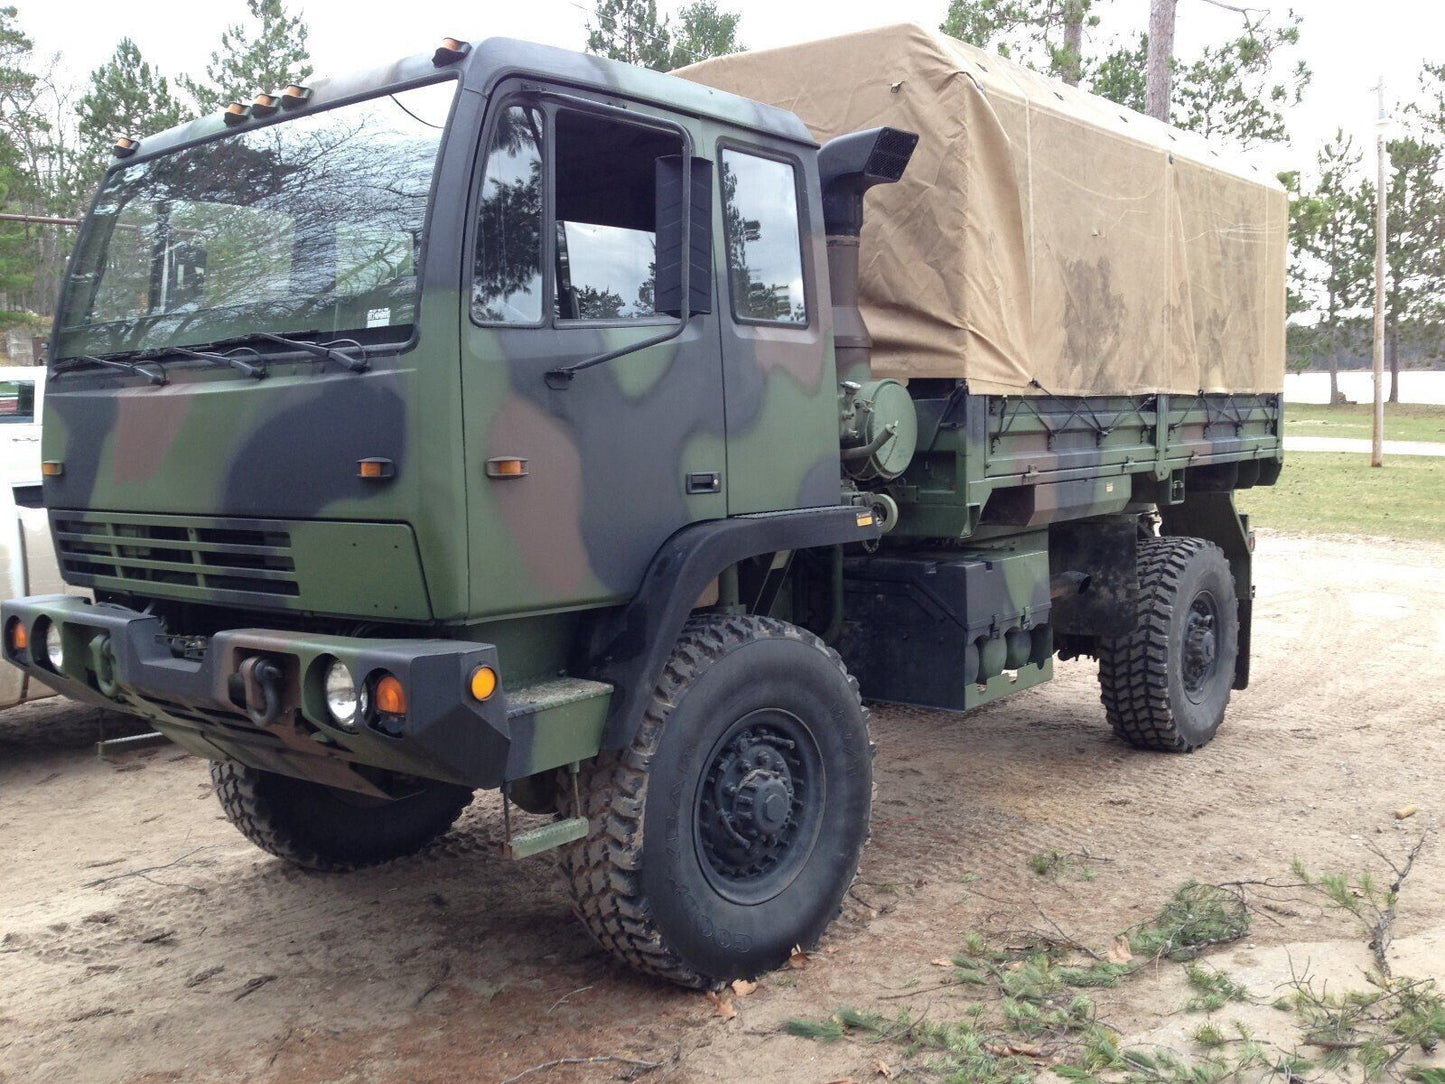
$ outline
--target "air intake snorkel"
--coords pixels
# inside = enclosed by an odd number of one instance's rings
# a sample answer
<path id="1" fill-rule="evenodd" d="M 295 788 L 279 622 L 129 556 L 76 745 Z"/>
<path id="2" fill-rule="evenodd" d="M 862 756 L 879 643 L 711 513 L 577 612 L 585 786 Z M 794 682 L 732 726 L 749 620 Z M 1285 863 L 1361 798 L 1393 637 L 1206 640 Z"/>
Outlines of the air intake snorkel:
<path id="1" fill-rule="evenodd" d="M 863 220 L 863 200 L 865 192 L 874 185 L 897 182 L 902 176 L 920 137 L 913 133 L 886 126 L 835 137 L 820 150 L 818 159 L 834 318 L 835 346 L 839 379 L 865 383 L 871 379 L 871 340 L 858 309 L 859 238 Z"/>

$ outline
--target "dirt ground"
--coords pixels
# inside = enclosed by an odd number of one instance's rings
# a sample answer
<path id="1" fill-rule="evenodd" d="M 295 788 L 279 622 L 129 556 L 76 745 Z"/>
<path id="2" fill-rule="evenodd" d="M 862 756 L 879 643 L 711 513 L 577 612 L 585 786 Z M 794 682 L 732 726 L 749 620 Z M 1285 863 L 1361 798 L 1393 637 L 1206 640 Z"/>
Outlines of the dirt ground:
<path id="1" fill-rule="evenodd" d="M 874 709 L 878 787 L 871 844 L 843 916 L 804 967 L 766 976 L 726 1020 L 706 998 L 630 975 L 599 954 L 574 920 L 547 857 L 512 864 L 498 856 L 500 805 L 484 794 L 450 835 L 425 854 L 371 872 L 323 877 L 294 870 L 252 848 L 221 818 L 203 763 L 166 744 L 98 760 L 92 751 L 95 712 L 53 702 L 0 714 L 0 1081 L 502 1081 L 551 1059 L 608 1055 L 664 1064 L 642 1080 L 817 1082 L 875 1079 L 877 1049 L 853 1041 L 823 1045 L 782 1033 L 784 1020 L 850 1005 L 892 1013 L 905 1004 L 937 1021 L 961 1017 L 973 989 L 946 986 L 949 971 L 930 962 L 958 951 L 966 934 L 1060 927 L 1077 940 L 1107 947 L 1117 932 L 1153 914 L 1181 881 L 1290 880 L 1291 857 L 1324 870 L 1383 869 L 1370 844 L 1399 859 L 1423 833 L 1434 837 L 1441 810 L 1445 726 L 1445 547 L 1361 539 L 1307 539 L 1260 532 L 1253 686 L 1236 696 L 1218 741 L 1185 758 L 1133 752 L 1112 739 L 1104 723 L 1091 662 L 1061 663 L 1056 681 L 963 718 L 922 710 Z M 1354 925 L 1305 895 L 1256 918 L 1251 937 L 1209 955 L 1268 1003 L 1293 966 L 1357 986 L 1369 955 Z M 1445 979 L 1445 848 L 1432 837 L 1401 891 L 1392 957 L 1397 972 Z M 1152 969 L 1099 996 L 1100 1014 L 1127 1036 L 1189 1049 L 1178 967 Z M 526 1076 L 528 1084 L 625 1080 L 627 1064 L 562 1065 Z M 1032 871 L 1029 858 L 1051 851 L 1092 855 L 1049 878 Z"/>

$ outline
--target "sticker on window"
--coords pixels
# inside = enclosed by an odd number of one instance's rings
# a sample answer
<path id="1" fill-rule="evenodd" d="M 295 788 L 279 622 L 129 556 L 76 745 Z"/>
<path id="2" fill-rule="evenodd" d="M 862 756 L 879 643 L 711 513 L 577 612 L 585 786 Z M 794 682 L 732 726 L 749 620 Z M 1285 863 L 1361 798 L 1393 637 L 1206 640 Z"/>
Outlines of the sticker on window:
<path id="1" fill-rule="evenodd" d="M 366 327 L 371 328 L 388 326 L 391 321 L 391 310 L 388 306 L 384 308 L 379 308 L 369 309 L 367 313 Z"/>

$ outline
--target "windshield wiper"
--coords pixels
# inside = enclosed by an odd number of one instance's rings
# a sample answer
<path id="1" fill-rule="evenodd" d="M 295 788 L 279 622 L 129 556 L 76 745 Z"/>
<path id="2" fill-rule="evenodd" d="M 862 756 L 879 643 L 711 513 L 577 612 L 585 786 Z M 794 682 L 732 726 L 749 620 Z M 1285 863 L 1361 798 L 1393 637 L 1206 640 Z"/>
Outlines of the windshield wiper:
<path id="1" fill-rule="evenodd" d="M 354 357 L 337 348 L 338 344 L 349 343 L 358 350 L 362 349 L 361 344 L 349 339 L 334 340 L 328 343 L 318 343 L 272 333 L 259 332 L 247 338 L 276 343 L 306 352 L 323 359 L 339 363 L 352 372 L 359 373 L 368 371 L 370 367 L 369 362 L 365 357 Z"/>
<path id="2" fill-rule="evenodd" d="M 169 382 L 163 367 L 159 362 L 152 362 L 154 369 L 144 368 L 146 363 L 89 355 L 79 355 L 57 361 L 52 370 L 56 376 L 85 364 L 99 365 L 145 376 L 153 386 L 164 386 Z"/>
<path id="3" fill-rule="evenodd" d="M 260 379 L 268 375 L 264 365 L 253 363 L 231 355 L 178 346 L 164 348 L 158 352 L 159 356 L 175 354 L 202 360 L 214 365 L 223 365 L 232 367 L 248 376 Z"/>

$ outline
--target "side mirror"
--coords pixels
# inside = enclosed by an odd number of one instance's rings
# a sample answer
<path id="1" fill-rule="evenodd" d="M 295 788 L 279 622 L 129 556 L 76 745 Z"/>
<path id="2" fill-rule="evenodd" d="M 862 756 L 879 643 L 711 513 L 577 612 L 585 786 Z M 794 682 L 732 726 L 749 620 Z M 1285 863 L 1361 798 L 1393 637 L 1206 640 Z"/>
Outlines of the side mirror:
<path id="1" fill-rule="evenodd" d="M 656 158 L 656 230 L 654 311 L 681 318 L 683 314 L 683 270 L 687 268 L 688 315 L 712 313 L 712 163 L 707 159 L 674 155 Z M 690 205 L 684 205 L 684 167 L 689 171 L 691 194 Z M 691 236 L 684 237 L 684 227 Z"/>

